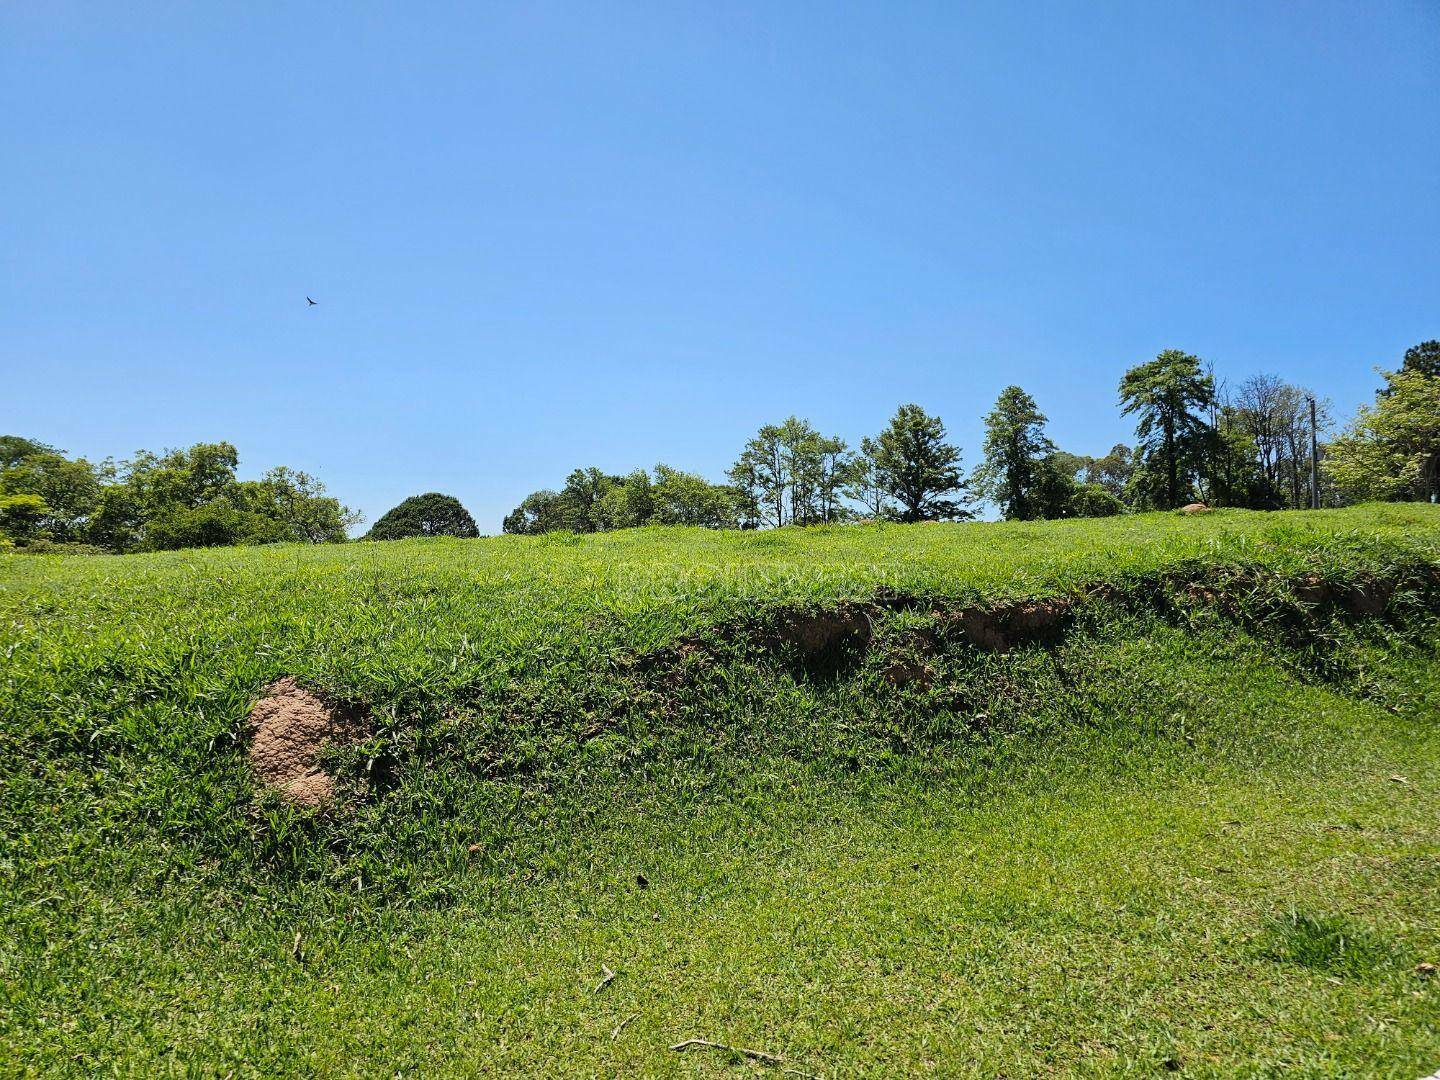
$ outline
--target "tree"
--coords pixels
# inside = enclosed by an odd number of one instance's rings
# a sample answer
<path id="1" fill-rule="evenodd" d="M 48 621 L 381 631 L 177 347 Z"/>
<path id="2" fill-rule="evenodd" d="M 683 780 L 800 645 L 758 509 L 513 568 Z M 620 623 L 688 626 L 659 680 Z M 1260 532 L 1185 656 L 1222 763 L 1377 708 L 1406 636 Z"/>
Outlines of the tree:
<path id="1" fill-rule="evenodd" d="M 1086 483 L 1099 485 L 1118 499 L 1122 499 L 1135 469 L 1135 453 L 1127 444 L 1115 444 L 1105 456 L 1091 461 L 1086 465 L 1084 477 Z"/>
<path id="2" fill-rule="evenodd" d="M 1097 483 L 1084 483 L 1076 485 L 1069 499 L 1071 516 L 1086 518 L 1111 516 L 1123 513 L 1127 509 L 1123 501 L 1107 488 Z"/>
<path id="3" fill-rule="evenodd" d="M 51 446 L 7 435 L 0 443 L 0 496 L 34 496 L 44 507 L 28 525 L 27 539 L 46 539 L 61 542 L 75 542 L 83 539 L 90 516 L 94 513 L 101 494 L 101 472 L 84 459 L 71 459 Z"/>
<path id="4" fill-rule="evenodd" d="M 1384 374 L 1387 384 L 1372 407 L 1364 406 L 1344 434 L 1328 446 L 1325 468 L 1339 490 L 1349 498 L 1440 502 L 1440 376 L 1430 376 L 1417 367 Z"/>
<path id="5" fill-rule="evenodd" d="M 859 453 L 851 457 L 843 489 L 844 494 L 862 505 L 864 515 L 876 521 L 892 516 L 893 506 L 885 486 L 885 477 L 877 461 L 878 444 L 868 436 L 862 439 Z"/>
<path id="6" fill-rule="evenodd" d="M 1007 520 L 1024 520 L 1057 515 L 1045 512 L 1054 509 L 1053 498 L 1043 499 L 1038 489 L 1042 476 L 1042 464 L 1057 454 L 1054 445 L 1044 434 L 1045 416 L 1039 411 L 1033 398 L 1018 386 L 1009 386 L 1002 392 L 994 408 L 985 418 L 984 459 L 972 476 L 971 488 L 998 505 Z M 1053 488 L 1065 472 L 1069 462 L 1052 461 L 1048 470 Z M 1073 479 L 1075 469 L 1069 468 L 1069 476 Z"/>
<path id="7" fill-rule="evenodd" d="M 764 522 L 778 527 L 788 524 L 804 525 L 841 520 L 845 514 L 840 498 L 850 472 L 851 457 L 843 440 L 823 436 L 808 422 L 792 415 L 780 424 L 765 425 L 749 440 L 727 475 L 741 494 L 743 506 L 751 507 Z"/>
<path id="8" fill-rule="evenodd" d="M 1402 370 L 1433 378 L 1440 378 L 1440 341 L 1429 340 L 1408 348 L 1403 357 Z"/>
<path id="9" fill-rule="evenodd" d="M 260 481 L 239 483 L 236 504 L 279 523 L 285 540 L 313 543 L 343 542 L 347 537 L 347 529 L 361 520 L 361 516 L 326 494 L 325 485 L 309 474 L 283 465 L 265 472 Z"/>
<path id="10" fill-rule="evenodd" d="M 0 469 L 6 469 L 17 464 L 25 458 L 34 454 L 51 453 L 60 453 L 55 447 L 20 436 L 10 435 L 0 435 Z"/>
<path id="11" fill-rule="evenodd" d="M 655 490 L 645 469 L 636 469 L 619 483 L 611 485 L 594 507 L 593 515 L 598 529 L 604 531 L 641 526 L 651 523 L 655 513 Z"/>
<path id="12" fill-rule="evenodd" d="M 265 514 L 243 509 L 223 497 L 194 507 L 170 506 L 146 522 L 143 544 L 144 550 L 161 550 L 283 542 L 293 538 L 283 523 Z"/>
<path id="13" fill-rule="evenodd" d="M 1146 454 L 1146 480 L 1160 480 L 1158 493 L 1151 484 L 1143 494 L 1149 500 L 1158 495 L 1165 508 L 1177 508 L 1189 494 L 1192 478 L 1203 470 L 1207 426 L 1197 411 L 1207 408 L 1214 395 L 1214 379 L 1203 371 L 1198 358 L 1174 349 L 1162 351 L 1155 359 L 1127 371 L 1119 386 L 1122 415 L 1138 415 L 1137 434 Z"/>
<path id="14" fill-rule="evenodd" d="M 700 476 L 657 463 L 653 478 L 641 468 L 624 477 L 610 476 L 597 469 L 575 469 L 561 491 L 541 490 L 530 495 L 502 522 L 505 533 L 537 534 L 561 530 L 581 532 L 604 531 L 655 524 L 692 525 L 715 528 L 736 527 L 745 513 L 746 501 L 735 488 L 712 484 Z"/>
<path id="15" fill-rule="evenodd" d="M 471 538 L 478 536 L 478 530 L 472 517 L 456 498 L 439 493 L 431 492 L 407 498 L 376 521 L 365 538 L 372 540 L 397 540 L 411 537 L 444 536 Z"/>
<path id="16" fill-rule="evenodd" d="M 713 528 L 734 528 L 738 523 L 739 502 L 735 490 L 729 486 L 712 484 L 699 475 L 672 468 L 662 463 L 654 467 L 652 523 L 664 525 L 686 525 Z"/>
<path id="17" fill-rule="evenodd" d="M 899 520 L 911 522 L 970 516 L 959 499 L 948 498 L 959 493 L 963 483 L 959 449 L 947 443 L 944 425 L 939 418 L 930 416 L 919 405 L 907 404 L 899 407 L 886 429 L 876 437 L 874 459 L 886 493 L 900 503 Z"/>
<path id="18" fill-rule="evenodd" d="M 786 524 L 786 494 L 790 481 L 786 468 L 784 449 L 782 445 L 780 425 L 769 424 L 761 427 L 755 436 L 746 443 L 739 457 L 727 474 L 734 485 L 742 490 L 760 522 L 779 527 Z"/>
<path id="19" fill-rule="evenodd" d="M 542 489 L 527 496 L 518 507 L 503 519 L 502 531 L 508 534 L 533 535 L 566 529 L 564 503 L 559 492 L 548 489 Z"/>
<path id="20" fill-rule="evenodd" d="M 49 508 L 40 496 L 28 493 L 5 494 L 0 492 L 0 540 L 25 543 L 38 538 L 41 531 L 41 524 L 49 512 Z"/>

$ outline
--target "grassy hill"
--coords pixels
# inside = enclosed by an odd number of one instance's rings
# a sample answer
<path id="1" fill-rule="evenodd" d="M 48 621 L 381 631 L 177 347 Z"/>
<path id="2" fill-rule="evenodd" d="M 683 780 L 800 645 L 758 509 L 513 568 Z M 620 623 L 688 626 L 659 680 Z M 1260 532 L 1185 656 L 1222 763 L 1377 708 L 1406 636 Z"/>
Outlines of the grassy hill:
<path id="1" fill-rule="evenodd" d="M 0 1054 L 6 1072 L 703 1075 L 766 1069 L 766 1059 L 671 1045 L 690 1038 L 761 1050 L 806 1075 L 1263 1074 L 1419 1076 L 1440 1066 L 1440 988 L 1416 966 L 1440 961 L 1439 688 L 1440 507 L 1376 506 L 1317 513 L 1150 515 L 1086 522 L 852 527 L 753 533 L 650 529 L 603 535 L 216 550 L 108 558 L 6 557 L 0 563 Z M 324 753 L 339 799 L 317 813 L 260 788 L 248 764 L 249 711 L 264 687 L 288 675 L 357 719 L 355 738 Z"/>

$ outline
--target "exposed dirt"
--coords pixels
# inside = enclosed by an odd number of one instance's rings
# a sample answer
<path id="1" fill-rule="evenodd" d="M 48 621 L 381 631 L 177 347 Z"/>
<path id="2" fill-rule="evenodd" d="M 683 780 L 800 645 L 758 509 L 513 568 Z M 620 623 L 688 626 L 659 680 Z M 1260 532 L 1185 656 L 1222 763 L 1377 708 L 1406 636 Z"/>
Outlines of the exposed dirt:
<path id="1" fill-rule="evenodd" d="M 1210 512 L 1211 508 L 1203 502 L 1195 502 L 1181 507 L 1181 513 L 1188 515 L 1202 514 Z"/>
<path id="2" fill-rule="evenodd" d="M 933 670 L 927 665 L 916 659 L 898 659 L 891 662 L 881 673 L 881 677 L 887 684 L 898 688 L 914 684 L 923 687 L 928 687 L 934 674 Z"/>
<path id="3" fill-rule="evenodd" d="M 808 657 L 817 657 L 843 645 L 865 645 L 871 637 L 871 621 L 866 611 L 855 608 L 843 607 L 838 609 L 816 613 L 794 613 L 787 617 L 779 629 L 781 640 L 796 646 Z"/>
<path id="4" fill-rule="evenodd" d="M 1384 614 L 1397 587 L 1397 583 L 1390 579 L 1374 579 L 1358 583 L 1344 590 L 1341 595 L 1341 602 L 1352 615 L 1360 617 L 1378 617 Z"/>
<path id="5" fill-rule="evenodd" d="M 1067 597 L 1046 600 L 1022 601 L 988 608 L 968 607 L 943 615 L 947 620 L 960 627 L 966 637 L 975 647 L 987 651 L 1003 652 L 1019 644 L 1039 638 L 1062 622 L 1071 612 L 1074 602 Z"/>
<path id="6" fill-rule="evenodd" d="M 356 713 L 328 702 L 286 676 L 267 687 L 249 714 L 250 734 L 248 757 L 257 778 L 294 804 L 318 808 L 331 805 L 335 798 L 334 780 L 320 765 L 320 755 L 325 746 L 349 744 L 363 735 L 364 725 Z"/>
<path id="7" fill-rule="evenodd" d="M 957 604 L 883 588 L 870 599 L 843 601 L 831 608 L 790 608 L 714 627 L 706 636 L 685 639 L 658 651 L 623 661 L 668 686 L 689 680 L 688 669 L 737 647 L 743 652 L 786 656 L 809 675 L 837 675 L 854 669 L 877 646 L 876 629 L 888 614 L 907 612 L 928 615 L 929 627 L 907 631 L 904 645 L 887 657 L 879 674 L 886 686 L 929 686 L 935 674 L 927 660 L 943 641 L 959 638 L 980 651 L 1001 652 L 1061 637 L 1082 606 L 1093 604 L 1155 604 L 1170 595 L 1192 604 L 1216 607 L 1233 618 L 1247 615 L 1246 600 L 1274 583 L 1245 570 L 1221 568 L 1207 573 L 1188 569 L 1125 585 L 1109 582 L 1089 583 L 1064 596 L 974 604 Z M 1384 618 L 1400 588 L 1411 584 L 1429 590 L 1432 605 L 1440 588 L 1440 567 L 1431 567 L 1411 577 L 1395 574 L 1335 585 L 1310 572 L 1285 582 L 1299 616 L 1312 620 L 1333 615 L 1361 619 Z"/>

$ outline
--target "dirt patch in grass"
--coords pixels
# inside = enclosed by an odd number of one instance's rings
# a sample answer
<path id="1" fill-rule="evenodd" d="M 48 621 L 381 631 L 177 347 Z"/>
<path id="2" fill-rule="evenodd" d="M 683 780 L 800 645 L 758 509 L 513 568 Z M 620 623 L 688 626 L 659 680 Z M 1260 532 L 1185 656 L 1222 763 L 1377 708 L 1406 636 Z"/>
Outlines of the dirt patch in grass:
<path id="1" fill-rule="evenodd" d="M 836 648 L 849 644 L 863 647 L 871 638 L 871 624 L 868 612 L 860 607 L 842 607 L 835 610 L 814 612 L 793 612 L 784 618 L 779 629 L 779 640 L 797 647 L 806 657 L 818 657 Z"/>
<path id="2" fill-rule="evenodd" d="M 286 677 L 269 685 L 249 713 L 250 735 L 248 755 L 252 769 L 262 782 L 296 805 L 320 808 L 332 805 L 335 799 L 334 779 L 319 763 L 325 747 L 350 743 L 363 736 L 363 720 L 353 711 L 329 702 Z"/>

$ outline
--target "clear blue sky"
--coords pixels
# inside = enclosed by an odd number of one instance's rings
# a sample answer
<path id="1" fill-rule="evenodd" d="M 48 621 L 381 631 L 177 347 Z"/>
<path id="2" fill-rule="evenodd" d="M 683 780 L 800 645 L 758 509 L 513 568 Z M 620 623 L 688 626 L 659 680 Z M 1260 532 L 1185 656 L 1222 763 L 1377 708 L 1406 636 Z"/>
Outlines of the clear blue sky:
<path id="1" fill-rule="evenodd" d="M 1098 454 L 1130 434 L 1114 403 L 1121 371 L 1169 346 L 1197 353 L 1233 379 L 1264 370 L 1315 386 L 1346 416 L 1412 342 L 1440 335 L 1440 5 L 1432 0 L 1384 3 L 543 3 L 428 5 L 84 4 L 47 0 L 0 7 L 0 426 L 94 458 L 223 438 L 238 444 L 245 476 L 281 462 L 312 471 L 371 520 L 405 495 L 435 489 L 459 495 L 487 531 L 525 494 L 586 463 L 621 472 L 660 460 L 718 478 L 756 426 L 794 412 L 855 443 L 911 399 L 942 416 L 974 465 L 983 413 L 1011 381 L 1035 394 L 1062 448 Z"/>

